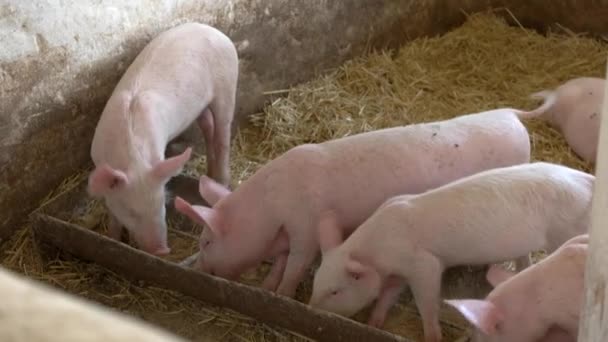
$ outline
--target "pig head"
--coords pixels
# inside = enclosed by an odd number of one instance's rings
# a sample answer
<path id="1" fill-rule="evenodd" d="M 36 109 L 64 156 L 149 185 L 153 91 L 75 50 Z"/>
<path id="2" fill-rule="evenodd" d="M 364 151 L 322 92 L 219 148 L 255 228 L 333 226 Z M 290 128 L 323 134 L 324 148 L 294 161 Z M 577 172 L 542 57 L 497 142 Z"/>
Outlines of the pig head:
<path id="1" fill-rule="evenodd" d="M 588 233 L 571 238 L 550 255 L 534 266 L 519 273 L 506 270 L 497 265 L 492 265 L 486 276 L 488 282 L 495 288 L 485 300 L 470 299 L 445 300 L 445 302 L 460 311 L 464 317 L 477 328 L 473 337 L 474 342 L 491 341 L 496 342 L 519 341 L 525 342 L 576 341 L 576 326 L 578 326 L 578 315 L 571 316 L 571 312 L 578 312 L 579 304 L 572 307 L 560 306 L 561 302 L 552 292 L 558 293 L 558 297 L 566 293 L 577 300 L 564 302 L 571 304 L 580 302 L 582 287 L 582 274 L 572 274 L 572 262 L 568 268 L 569 259 L 578 259 L 577 268 L 584 267 L 584 258 L 589 239 Z M 546 317 L 546 311 L 536 315 L 528 316 L 528 312 L 537 310 L 539 305 L 544 305 L 545 310 L 549 307 L 555 312 L 567 312 L 567 320 L 559 323 Z M 504 287 L 507 282 L 513 278 L 523 276 L 534 281 L 536 285 L 534 289 L 517 285 L 509 287 Z M 556 265 L 542 270 L 539 265 Z M 562 287 L 565 291 L 559 292 L 555 289 Z M 552 284 L 548 287 L 540 287 L 548 283 Z M 546 293 L 550 297 L 543 297 Z"/>
<path id="2" fill-rule="evenodd" d="M 243 243 L 243 240 L 247 240 L 251 237 L 239 234 L 238 230 L 233 228 L 241 222 L 246 225 L 248 220 L 240 220 L 243 216 L 243 210 L 233 212 L 228 209 L 233 202 L 230 190 L 206 176 L 201 176 L 199 184 L 199 191 L 201 195 L 212 207 L 192 205 L 180 197 L 176 197 L 174 204 L 176 210 L 189 218 L 196 223 L 204 227 L 200 237 L 199 244 L 200 252 L 194 268 L 206 273 L 232 280 L 236 278 L 254 263 L 260 251 L 255 248 L 252 243 Z"/>
<path id="3" fill-rule="evenodd" d="M 379 295 L 383 281 L 382 277 L 374 268 L 358 259 L 351 254 L 346 246 L 342 245 L 343 239 L 339 230 L 333 229 L 333 224 L 324 220 L 319 224 L 318 233 L 322 256 L 322 262 L 314 276 L 313 285 L 313 292 L 308 304 L 319 309 L 333 312 L 348 317 L 352 316 L 369 304 Z"/>
<path id="4" fill-rule="evenodd" d="M 192 149 L 188 148 L 180 155 L 161 161 L 150 167 L 141 166 L 131 162 L 132 167 L 127 170 L 121 170 L 106 164 L 98 165 L 90 175 L 88 181 L 88 192 L 92 197 L 103 198 L 111 216 L 109 233 L 112 238 L 119 239 L 121 230 L 120 221 L 141 249 L 155 255 L 167 255 L 170 251 L 167 242 L 167 228 L 165 218 L 166 208 L 165 210 L 166 194 L 165 185 L 170 179 L 180 173 L 184 165 L 190 158 Z"/>
<path id="5" fill-rule="evenodd" d="M 465 317 L 470 322 L 477 328 L 473 334 L 471 341 L 476 342 L 505 341 L 504 342 L 513 340 L 507 336 L 505 339 L 505 324 L 510 325 L 511 327 L 507 326 L 506 331 L 512 328 L 512 324 L 517 322 L 508 322 L 502 309 L 489 300 L 466 299 L 462 300 L 446 300 L 445 302 L 460 311 Z M 534 341 L 521 341 L 524 342 L 575 342 L 576 338 L 572 336 L 566 331 L 558 326 L 554 325 L 549 327 L 548 331 L 541 337 Z M 502 269 L 493 264 L 489 270 L 487 276 L 488 282 L 494 287 L 516 275 L 516 273 Z M 537 322 L 526 322 L 523 324 L 534 324 Z"/>

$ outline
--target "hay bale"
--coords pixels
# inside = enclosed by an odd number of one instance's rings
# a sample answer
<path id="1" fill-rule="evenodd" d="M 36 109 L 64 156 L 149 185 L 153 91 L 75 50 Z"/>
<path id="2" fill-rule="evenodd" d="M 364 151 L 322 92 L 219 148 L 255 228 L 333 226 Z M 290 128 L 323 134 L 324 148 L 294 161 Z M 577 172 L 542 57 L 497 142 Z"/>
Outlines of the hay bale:
<path id="1" fill-rule="evenodd" d="M 319 142 L 380 128 L 446 119 L 467 113 L 502 107 L 531 108 L 537 105 L 527 95 L 544 88 L 552 87 L 571 78 L 583 76 L 602 76 L 606 47 L 604 43 L 582 36 L 552 33 L 546 36 L 518 27 L 511 27 L 491 13 L 472 15 L 464 25 L 442 36 L 415 40 L 396 51 L 377 51 L 350 61 L 331 73 L 291 89 L 273 91 L 269 98 L 271 102 L 262 113 L 252 116 L 249 125 L 241 128 L 233 143 L 232 172 L 236 186 L 256 171 L 260 166 L 294 146 L 304 143 Z M 302 337 L 286 331 L 274 329 L 228 311 L 209 306 L 180 294 L 130 282 L 96 266 L 68 258 L 42 258 L 32 243 L 29 229 L 23 229 L 6 244 L 1 264 L 36 278 L 151 321 L 192 339 L 221 338 L 238 341 L 302 341 Z M 560 134 L 541 121 L 531 120 L 525 123 L 531 132 L 533 159 L 554 162 L 591 172 L 593 167 L 576 158 Z M 393 309 L 385 329 L 412 338 L 420 338 L 422 333 L 418 314 L 408 297 Z M 173 252 L 170 260 L 177 260 L 196 250 L 196 236 L 201 229 L 190 225 L 186 234 L 177 232 L 179 218 L 172 218 L 170 237 Z M 72 220 L 95 230 L 104 231 L 103 211 L 98 203 L 92 203 L 73 216 Z M 461 318 L 448 310 L 442 310 L 441 317 L 447 341 L 456 340 L 467 334 L 467 326 Z M 204 156 L 197 156 L 187 167 L 186 173 L 197 176 L 205 172 Z M 244 276 L 243 281 L 250 284 L 259 284 L 268 268 L 264 266 Z M 298 299 L 306 300 L 310 291 L 310 277 L 298 292 Z M 63 192 L 75 180 L 70 180 L 56 192 Z M 364 321 L 367 317 L 362 313 L 356 317 Z"/>

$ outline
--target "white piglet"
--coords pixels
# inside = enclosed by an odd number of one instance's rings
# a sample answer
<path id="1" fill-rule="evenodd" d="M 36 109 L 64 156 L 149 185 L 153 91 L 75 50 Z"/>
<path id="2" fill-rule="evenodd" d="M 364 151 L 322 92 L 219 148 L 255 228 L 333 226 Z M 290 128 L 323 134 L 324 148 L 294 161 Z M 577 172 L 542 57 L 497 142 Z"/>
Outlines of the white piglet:
<path id="1" fill-rule="evenodd" d="M 530 252 L 543 249 L 551 252 L 572 237 L 587 232 L 594 176 L 560 165 L 538 162 L 483 171 L 421 194 L 397 196 L 388 200 L 344 242 L 331 217 L 325 220 L 319 230 L 319 235 L 323 257 L 321 265 L 315 275 L 310 305 L 350 317 L 378 298 L 369 321 L 373 326 L 382 326 L 389 309 L 397 299 L 405 284 L 409 284 L 422 318 L 426 341 L 440 341 L 441 333 L 438 318 L 442 272 L 447 268 L 462 265 L 483 265 L 527 257 Z"/>
<path id="2" fill-rule="evenodd" d="M 585 265 L 588 247 L 588 234 L 583 234 L 570 239 L 554 252 L 533 266 L 517 274 L 506 270 L 496 265 L 491 266 L 486 278 L 495 288 L 484 300 L 472 299 L 463 299 L 445 300 L 448 304 L 454 306 L 477 328 L 473 337 L 473 342 L 531 342 L 563 340 L 575 342 L 577 337 L 581 306 L 584 293 L 584 279 Z"/>
<path id="3" fill-rule="evenodd" d="M 562 133 L 565 139 L 574 152 L 585 161 L 594 163 L 596 158 L 599 135 L 599 128 L 604 92 L 605 80 L 601 78 L 587 77 L 571 79 L 553 90 L 545 90 L 532 94 L 531 97 L 544 99 L 543 104 L 537 109 L 533 111 Z"/>
<path id="4" fill-rule="evenodd" d="M 230 179 L 229 164 L 229 148 L 238 74 L 238 59 L 236 50 L 230 39 L 215 28 L 197 23 L 187 23 L 161 33 L 146 46 L 129 67 L 117 85 L 105 107 L 97 126 L 91 148 L 91 155 L 96 167 L 89 177 L 88 191 L 92 196 L 103 197 L 110 212 L 109 236 L 119 240 L 123 224 L 141 249 L 153 254 L 164 255 L 170 252 L 167 242 L 165 215 L 165 185 L 170 178 L 180 173 L 185 163 L 189 160 L 192 149 L 188 147 L 183 153 L 165 160 L 165 153 L 168 143 L 184 131 L 196 121 L 202 130 L 206 145 L 209 175 L 223 184 L 228 184 Z"/>

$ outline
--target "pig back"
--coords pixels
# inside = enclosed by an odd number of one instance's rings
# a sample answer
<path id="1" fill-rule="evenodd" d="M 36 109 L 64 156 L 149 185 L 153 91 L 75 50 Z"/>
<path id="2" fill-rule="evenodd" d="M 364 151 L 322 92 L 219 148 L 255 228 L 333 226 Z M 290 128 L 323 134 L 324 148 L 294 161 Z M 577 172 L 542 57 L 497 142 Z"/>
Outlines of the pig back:
<path id="1" fill-rule="evenodd" d="M 512 112 L 495 115 L 469 115 L 450 120 L 384 129 L 360 134 L 323 143 L 318 146 L 323 151 L 325 160 L 323 178 L 325 182 L 324 187 L 329 190 L 326 195 L 332 206 L 342 211 L 345 217 L 352 218 L 348 224 L 356 226 L 363 222 L 378 206 L 388 198 L 396 195 L 421 193 L 466 176 L 489 169 L 529 162 L 530 149 L 527 131 Z"/>
<path id="2" fill-rule="evenodd" d="M 560 165 L 538 162 L 490 170 L 467 177 L 426 193 L 413 199 L 417 225 L 409 234 L 414 234 L 449 265 L 474 264 L 481 262 L 501 262 L 538 250 L 548 248 L 550 253 L 555 245 L 560 245 L 573 236 L 584 233 L 585 225 L 581 220 L 588 211 L 591 195 L 587 184 L 589 175 Z"/>
<path id="3" fill-rule="evenodd" d="M 129 67 L 118 84 L 116 89 L 147 88 L 145 87 L 159 88 L 163 87 L 170 91 L 172 96 L 178 96 L 180 91 L 187 93 L 196 92 L 201 88 L 200 84 L 209 85 L 214 75 L 231 74 L 237 71 L 227 72 L 238 60 L 236 49 L 229 38 L 213 27 L 197 23 L 187 23 L 163 32 L 156 37 L 142 50 Z"/>
<path id="4" fill-rule="evenodd" d="M 217 95 L 225 96 L 234 93 L 238 75 L 238 58 L 236 49 L 229 38 L 215 28 L 197 23 L 188 23 L 168 30 L 155 37 L 140 53 L 126 71 L 113 92 L 113 97 L 123 94 L 127 94 L 134 99 L 138 99 L 154 110 L 155 121 L 160 122 L 169 134 L 169 141 L 187 128 L 203 111 Z"/>

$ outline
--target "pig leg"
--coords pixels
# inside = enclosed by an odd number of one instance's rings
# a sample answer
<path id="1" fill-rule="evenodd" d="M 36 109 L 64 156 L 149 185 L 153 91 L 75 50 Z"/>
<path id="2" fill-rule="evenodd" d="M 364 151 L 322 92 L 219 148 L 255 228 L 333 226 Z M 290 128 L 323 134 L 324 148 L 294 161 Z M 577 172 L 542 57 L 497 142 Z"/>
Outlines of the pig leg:
<path id="1" fill-rule="evenodd" d="M 394 304 L 398 300 L 399 296 L 404 288 L 404 281 L 395 277 L 390 277 L 383 286 L 381 292 L 368 321 L 368 324 L 374 327 L 381 328 L 385 321 L 389 310 Z"/>
<path id="2" fill-rule="evenodd" d="M 269 252 L 270 256 L 276 256 L 274 262 L 270 271 L 263 282 L 262 287 L 267 290 L 272 291 L 276 290 L 280 282 L 286 266 L 289 249 L 289 240 L 283 228 L 281 228 L 277 237 L 273 243 Z"/>
<path id="3" fill-rule="evenodd" d="M 577 244 L 584 244 L 588 245 L 589 243 L 589 235 L 587 234 L 581 234 L 570 239 L 563 243 L 562 246 Z"/>
<path id="4" fill-rule="evenodd" d="M 207 171 L 208 177 L 215 179 L 215 173 L 214 167 L 216 158 L 214 148 L 214 121 L 212 112 L 207 108 L 206 108 L 197 120 L 197 122 L 203 134 L 203 137 L 205 141 Z"/>
<path id="5" fill-rule="evenodd" d="M 229 163 L 231 134 L 231 126 L 232 120 L 227 120 L 227 118 L 232 118 L 234 114 L 234 97 L 220 97 L 215 99 L 214 99 L 210 105 L 214 118 L 215 125 L 214 129 L 213 144 L 214 154 L 216 158 L 213 167 L 213 172 L 219 182 L 227 187 L 230 182 L 230 167 Z"/>
<path id="6" fill-rule="evenodd" d="M 439 305 L 441 285 L 441 279 L 443 270 L 443 266 L 439 259 L 433 255 L 425 252 L 417 254 L 413 264 L 413 267 L 408 273 L 407 279 L 413 294 L 419 312 L 422 320 L 425 339 L 426 342 L 436 342 L 441 341 L 442 335 L 439 323 Z"/>
<path id="7" fill-rule="evenodd" d="M 282 253 L 276 257 L 270 271 L 264 280 L 261 287 L 269 291 L 275 291 L 277 288 L 281 280 L 281 277 L 284 273 L 287 262 L 288 253 Z"/>
<path id="8" fill-rule="evenodd" d="M 284 274 L 277 290 L 277 293 L 288 297 L 293 297 L 301 280 L 303 279 L 309 266 L 313 263 L 316 256 L 317 249 L 316 249 L 310 244 L 300 244 L 300 245 L 291 243 L 291 248 L 287 257 L 286 265 Z M 299 248 L 295 246 L 302 246 Z"/>

